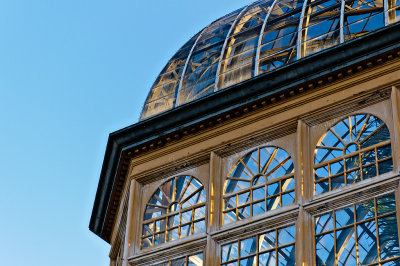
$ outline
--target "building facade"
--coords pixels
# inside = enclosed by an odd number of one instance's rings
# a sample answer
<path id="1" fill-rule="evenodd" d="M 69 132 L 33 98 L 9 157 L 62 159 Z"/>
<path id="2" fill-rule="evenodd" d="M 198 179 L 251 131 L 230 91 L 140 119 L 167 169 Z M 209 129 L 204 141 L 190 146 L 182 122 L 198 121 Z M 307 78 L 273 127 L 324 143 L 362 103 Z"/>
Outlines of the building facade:
<path id="1" fill-rule="evenodd" d="M 277 0 L 254 2 L 212 23 L 186 43 L 168 63 L 152 87 L 143 109 L 140 122 L 110 134 L 89 229 L 111 244 L 110 258 L 113 265 L 400 265 L 399 227 L 400 113 L 400 26 L 397 22 L 397 1 L 291 1 Z"/>

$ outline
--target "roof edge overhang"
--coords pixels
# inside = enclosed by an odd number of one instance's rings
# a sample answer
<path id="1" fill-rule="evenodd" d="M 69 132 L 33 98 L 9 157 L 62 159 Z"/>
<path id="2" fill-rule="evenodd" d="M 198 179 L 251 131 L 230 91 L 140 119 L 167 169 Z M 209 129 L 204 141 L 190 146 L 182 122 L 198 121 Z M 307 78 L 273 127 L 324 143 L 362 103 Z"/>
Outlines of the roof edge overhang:
<path id="1" fill-rule="evenodd" d="M 374 32 L 330 48 L 316 54 L 303 58 L 292 63 L 240 83 L 233 86 L 198 99 L 112 133 L 109 136 L 89 226 L 90 230 L 106 241 L 110 243 L 111 232 L 110 228 L 114 224 L 115 214 L 111 214 L 110 203 L 121 195 L 115 189 L 117 176 L 121 173 L 121 162 L 129 162 L 132 156 L 130 152 L 140 146 L 165 136 L 234 110 L 238 108 L 275 95 L 279 95 L 283 92 L 310 82 L 319 78 L 333 73 L 342 71 L 356 65 L 367 64 L 371 59 L 400 50 L 400 22 L 380 29 Z"/>

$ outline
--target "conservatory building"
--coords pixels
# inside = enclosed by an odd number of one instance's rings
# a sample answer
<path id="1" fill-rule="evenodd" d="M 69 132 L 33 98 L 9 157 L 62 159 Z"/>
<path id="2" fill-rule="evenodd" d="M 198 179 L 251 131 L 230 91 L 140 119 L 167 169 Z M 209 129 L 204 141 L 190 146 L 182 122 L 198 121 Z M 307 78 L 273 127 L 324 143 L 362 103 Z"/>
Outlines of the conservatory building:
<path id="1" fill-rule="evenodd" d="M 110 134 L 89 227 L 91 231 L 110 244 L 110 266 L 144 265 L 249 266 L 278 265 L 400 265 L 399 227 L 400 223 L 400 21 L 400 0 L 271 0 L 254 2 L 215 21 L 196 34 L 176 52 L 156 79 L 145 102 L 139 122 Z"/>

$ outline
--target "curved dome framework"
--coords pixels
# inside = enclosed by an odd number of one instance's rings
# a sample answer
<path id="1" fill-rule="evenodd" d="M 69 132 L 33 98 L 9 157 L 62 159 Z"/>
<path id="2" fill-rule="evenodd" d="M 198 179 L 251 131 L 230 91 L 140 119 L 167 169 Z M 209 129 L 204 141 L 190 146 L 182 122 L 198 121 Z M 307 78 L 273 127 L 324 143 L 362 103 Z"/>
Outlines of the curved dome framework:
<path id="1" fill-rule="evenodd" d="M 142 120 L 227 87 L 282 66 L 335 45 L 368 33 L 400 20 L 400 0 L 273 0 L 271 1 L 256 1 L 213 22 L 189 40 L 172 58 L 164 68 L 154 83 L 146 100 L 140 119 Z"/>

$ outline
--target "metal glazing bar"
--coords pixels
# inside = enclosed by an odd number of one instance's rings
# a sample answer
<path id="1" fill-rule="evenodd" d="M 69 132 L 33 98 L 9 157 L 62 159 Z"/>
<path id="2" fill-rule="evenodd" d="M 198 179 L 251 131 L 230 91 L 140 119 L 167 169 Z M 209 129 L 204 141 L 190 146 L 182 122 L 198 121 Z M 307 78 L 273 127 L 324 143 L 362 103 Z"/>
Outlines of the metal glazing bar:
<path id="1" fill-rule="evenodd" d="M 307 6 L 309 1 L 312 1 L 310 0 L 305 0 L 303 4 L 303 6 L 301 14 L 299 21 L 297 41 L 297 60 L 301 58 L 302 56 L 302 48 L 301 50 L 302 42 L 302 28 L 305 12 Z"/>
<path id="2" fill-rule="evenodd" d="M 215 80 L 214 85 L 214 91 L 217 91 L 218 89 L 218 82 L 220 71 L 220 69 L 224 53 L 227 44 L 232 31 L 235 27 L 237 23 L 237 22 L 242 15 L 248 8 L 252 3 L 243 8 L 242 10 L 238 15 L 232 24 L 228 32 L 221 50 L 221 52 L 219 60 L 217 64 L 217 68 Z"/>
<path id="3" fill-rule="evenodd" d="M 343 43 L 344 41 L 344 18 L 345 4 L 345 0 L 341 0 L 341 5 L 340 22 L 340 43 Z"/>
<path id="4" fill-rule="evenodd" d="M 176 94 L 174 106 L 175 107 L 179 105 L 179 101 L 181 89 L 182 88 L 183 80 L 187 67 L 188 64 L 194 50 L 194 49 L 196 46 L 203 33 L 205 32 L 207 28 L 211 26 L 211 24 L 209 25 L 203 29 L 194 43 L 192 47 L 186 60 L 184 68 L 182 72 L 178 88 L 176 92 Z"/>
<path id="5" fill-rule="evenodd" d="M 384 10 L 384 18 L 385 26 L 389 25 L 389 20 L 388 1 L 394 1 L 392 0 L 383 0 Z"/>
<path id="6" fill-rule="evenodd" d="M 268 19 L 272 10 L 278 1 L 279 0 L 274 0 L 273 4 L 271 5 L 269 10 L 266 16 L 259 35 L 258 44 L 256 52 L 255 66 L 254 73 L 255 76 L 259 75 L 259 64 L 260 54 L 261 48 L 262 36 L 264 32 L 267 22 Z"/>

